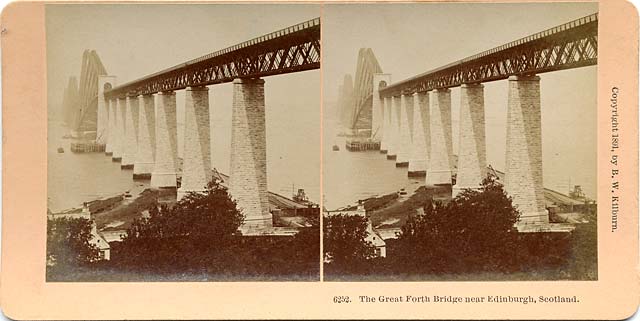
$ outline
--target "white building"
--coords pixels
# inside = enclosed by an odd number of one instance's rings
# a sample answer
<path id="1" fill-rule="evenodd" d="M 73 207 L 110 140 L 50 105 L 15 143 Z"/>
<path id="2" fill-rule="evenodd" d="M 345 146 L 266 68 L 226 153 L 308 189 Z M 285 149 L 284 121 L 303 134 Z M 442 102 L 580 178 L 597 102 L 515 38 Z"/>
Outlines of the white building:
<path id="1" fill-rule="evenodd" d="M 368 218 L 363 204 L 359 204 L 355 210 L 344 210 L 328 211 L 324 214 L 328 216 L 339 215 L 347 215 L 349 216 L 354 215 L 361 216 L 367 218 L 367 235 L 364 241 L 370 242 L 375 248 L 375 252 L 376 256 L 381 257 L 386 257 L 386 244 L 384 240 L 377 230 L 373 228 L 371 221 Z"/>
<path id="2" fill-rule="evenodd" d="M 110 246 L 104 237 L 97 231 L 97 227 L 92 217 L 88 207 L 84 204 L 83 208 L 76 208 L 57 213 L 53 213 L 49 212 L 47 215 L 48 219 L 64 218 L 75 219 L 82 218 L 91 221 L 92 225 L 91 233 L 92 237 L 89 241 L 89 243 L 95 245 L 99 250 L 99 260 L 110 260 Z"/>

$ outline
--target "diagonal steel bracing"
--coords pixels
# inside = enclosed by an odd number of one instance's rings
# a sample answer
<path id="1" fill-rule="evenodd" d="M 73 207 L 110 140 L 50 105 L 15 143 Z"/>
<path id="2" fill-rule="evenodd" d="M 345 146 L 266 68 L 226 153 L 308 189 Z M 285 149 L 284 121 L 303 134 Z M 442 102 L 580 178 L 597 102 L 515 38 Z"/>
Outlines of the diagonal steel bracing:
<path id="1" fill-rule="evenodd" d="M 95 50 L 85 50 L 83 54 L 79 84 L 74 77 L 70 77 L 68 86 L 65 89 L 63 100 L 63 106 L 65 115 L 65 119 L 72 129 L 77 130 L 95 130 L 97 119 L 98 77 L 106 74 L 106 70 Z"/>
<path id="2" fill-rule="evenodd" d="M 360 48 L 359 53 L 355 77 L 354 94 L 354 103 L 353 112 L 351 118 L 350 128 L 371 128 L 372 106 L 373 78 L 374 74 L 383 72 L 373 52 L 370 48 Z"/>
<path id="3" fill-rule="evenodd" d="M 132 96 L 183 89 L 192 86 L 202 86 L 230 82 L 237 78 L 253 78 L 318 69 L 320 65 L 320 18 L 316 18 L 236 45 L 187 62 L 119 86 L 105 93 L 105 98 Z"/>
<path id="4" fill-rule="evenodd" d="M 596 13 L 532 35 L 458 61 L 389 86 L 379 91 L 382 97 L 387 97 L 458 86 L 464 83 L 478 83 L 506 79 L 510 76 L 515 75 L 537 74 L 554 71 L 575 68 L 597 64 L 598 17 Z"/>

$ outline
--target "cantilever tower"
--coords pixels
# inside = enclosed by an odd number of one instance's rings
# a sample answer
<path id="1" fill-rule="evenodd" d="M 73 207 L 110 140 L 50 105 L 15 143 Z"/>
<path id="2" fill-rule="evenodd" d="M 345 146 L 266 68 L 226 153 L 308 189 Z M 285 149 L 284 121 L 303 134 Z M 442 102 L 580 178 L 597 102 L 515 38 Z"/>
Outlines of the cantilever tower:
<path id="1" fill-rule="evenodd" d="M 98 114 L 97 110 L 98 98 L 98 77 L 108 74 L 95 50 L 84 50 L 79 83 L 76 77 L 71 76 L 64 92 L 63 104 L 64 120 L 71 130 L 75 133 L 89 132 L 97 130 L 97 120 Z"/>
<path id="2" fill-rule="evenodd" d="M 372 117 L 373 111 L 372 106 L 373 102 L 372 95 L 374 85 L 373 80 L 374 74 L 381 74 L 382 70 L 371 48 L 361 48 L 359 51 L 357 64 L 356 68 L 355 79 L 352 84 L 350 75 L 346 75 L 339 98 L 339 106 L 342 122 L 347 128 L 357 132 L 360 130 L 372 130 Z"/>

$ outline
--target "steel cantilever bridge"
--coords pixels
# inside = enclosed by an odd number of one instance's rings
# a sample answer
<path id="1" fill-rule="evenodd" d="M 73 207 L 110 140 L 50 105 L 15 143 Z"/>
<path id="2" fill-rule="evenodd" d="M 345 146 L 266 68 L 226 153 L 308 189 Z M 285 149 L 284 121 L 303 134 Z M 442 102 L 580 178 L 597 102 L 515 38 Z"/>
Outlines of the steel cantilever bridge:
<path id="1" fill-rule="evenodd" d="M 455 87 L 467 83 L 479 83 L 505 79 L 515 75 L 537 74 L 560 70 L 569 69 L 597 64 L 598 17 L 596 13 L 520 39 L 511 42 L 495 48 L 452 63 L 391 85 L 379 91 L 382 98 L 418 92 L 424 92 L 435 89 Z"/>
<path id="2" fill-rule="evenodd" d="M 63 108 L 64 119 L 71 129 L 76 132 L 88 130 L 92 130 L 95 126 L 96 122 L 97 104 L 98 78 L 107 74 L 106 70 L 95 50 L 84 50 L 82 59 L 79 84 L 76 77 L 70 77 L 68 84 L 64 91 L 62 104 Z"/>
<path id="3" fill-rule="evenodd" d="M 151 94 L 166 91 L 172 91 L 194 86 L 203 86 L 231 82 L 237 78 L 256 78 L 274 75 L 304 71 L 320 68 L 320 17 L 279 30 L 212 53 L 116 87 L 104 93 L 106 99 Z"/>

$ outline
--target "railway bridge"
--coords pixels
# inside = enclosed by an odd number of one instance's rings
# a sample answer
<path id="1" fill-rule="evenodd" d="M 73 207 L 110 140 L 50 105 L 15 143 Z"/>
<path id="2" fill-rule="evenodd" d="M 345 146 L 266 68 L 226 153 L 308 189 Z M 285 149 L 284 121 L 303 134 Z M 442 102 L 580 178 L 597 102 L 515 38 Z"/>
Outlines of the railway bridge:
<path id="1" fill-rule="evenodd" d="M 486 173 L 487 164 L 486 151 L 483 83 L 504 80 L 508 81 L 508 101 L 504 188 L 522 213 L 518 227 L 520 231 L 541 231 L 550 223 L 545 211 L 542 166 L 541 114 L 540 97 L 540 78 L 538 74 L 595 65 L 597 61 L 598 17 L 596 13 L 534 34 L 398 82 L 391 83 L 389 74 L 377 73 L 370 76 L 373 80 L 372 129 L 381 140 L 381 151 L 398 166 L 408 166 L 408 175 L 426 175 L 426 185 L 452 185 L 452 173 L 454 166 L 452 142 L 451 105 L 451 88 L 460 86 L 460 114 L 459 147 L 456 180 L 452 187 L 454 195 L 466 188 L 478 188 Z"/>
<path id="2" fill-rule="evenodd" d="M 185 90 L 185 123 L 182 184 L 178 191 L 178 200 L 190 192 L 202 192 L 211 178 L 211 165 L 209 103 L 208 86 L 225 83 L 233 83 L 231 155 L 229 191 L 245 215 L 244 229 L 260 230 L 272 228 L 267 188 L 264 77 L 320 69 L 320 19 L 316 18 L 238 44 L 117 86 L 115 75 L 100 75 L 98 81 L 97 112 L 97 138 L 106 144 L 106 154 L 121 163 L 121 168 L 133 169 L 134 178 L 150 178 L 152 188 L 177 188 L 178 152 L 177 139 L 176 91 Z"/>

